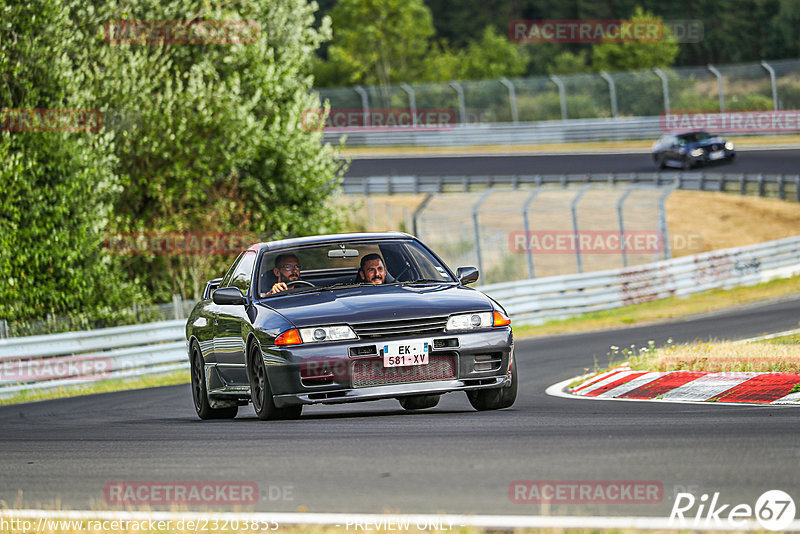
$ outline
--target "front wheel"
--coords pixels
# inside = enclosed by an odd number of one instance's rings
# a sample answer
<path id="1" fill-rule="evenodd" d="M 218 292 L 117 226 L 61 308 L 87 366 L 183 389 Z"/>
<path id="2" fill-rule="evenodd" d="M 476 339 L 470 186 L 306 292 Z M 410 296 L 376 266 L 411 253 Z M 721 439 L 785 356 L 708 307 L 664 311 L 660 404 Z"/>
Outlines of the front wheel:
<path id="1" fill-rule="evenodd" d="M 507 408 L 513 405 L 516 399 L 518 386 L 517 369 L 517 363 L 515 359 L 512 365 L 511 374 L 511 386 L 484 390 L 467 391 L 467 396 L 471 405 L 478 411 L 494 410 Z"/>
<path id="2" fill-rule="evenodd" d="M 259 419 L 264 420 L 297 419 L 302 413 L 302 404 L 279 409 L 275 406 L 266 371 L 266 367 L 258 344 L 254 342 L 251 346 L 248 361 L 248 376 L 250 384 L 251 398 L 255 412 Z"/>
<path id="3" fill-rule="evenodd" d="M 191 353 L 191 382 L 194 404 L 197 414 L 202 420 L 213 419 L 231 419 L 235 418 L 238 412 L 238 406 L 233 406 L 221 408 L 212 408 L 209 401 L 206 384 L 204 368 L 204 361 L 200 349 L 196 342 L 193 342 Z"/>

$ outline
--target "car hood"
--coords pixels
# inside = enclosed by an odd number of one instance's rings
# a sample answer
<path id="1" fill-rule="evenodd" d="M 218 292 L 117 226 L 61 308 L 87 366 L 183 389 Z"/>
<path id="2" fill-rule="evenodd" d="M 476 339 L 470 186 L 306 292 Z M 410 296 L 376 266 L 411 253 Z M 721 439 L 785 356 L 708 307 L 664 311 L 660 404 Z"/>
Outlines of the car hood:
<path id="1" fill-rule="evenodd" d="M 443 284 L 427 285 L 402 285 L 366 286 L 268 298 L 258 304 L 280 313 L 298 328 L 330 324 L 350 324 L 429 317 L 444 316 L 457 312 L 488 311 L 494 309 L 491 300 L 480 292 L 467 287 Z"/>
<path id="2" fill-rule="evenodd" d="M 720 149 L 725 144 L 725 140 L 720 137 L 713 137 L 700 141 L 693 142 L 691 143 L 687 143 L 686 148 L 691 149 L 703 147 L 707 147 L 713 145 L 720 145 Z"/>

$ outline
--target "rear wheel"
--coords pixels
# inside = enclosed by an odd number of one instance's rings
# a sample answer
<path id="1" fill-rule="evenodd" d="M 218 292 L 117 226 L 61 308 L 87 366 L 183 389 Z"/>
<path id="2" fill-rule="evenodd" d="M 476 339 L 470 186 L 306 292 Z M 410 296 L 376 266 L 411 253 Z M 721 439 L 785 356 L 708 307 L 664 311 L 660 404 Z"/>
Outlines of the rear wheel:
<path id="1" fill-rule="evenodd" d="M 691 159 L 687 157 L 685 157 L 681 162 L 681 169 L 687 171 L 692 169 L 693 165 L 693 163 Z"/>
<path id="2" fill-rule="evenodd" d="M 432 408 L 438 405 L 441 395 L 415 395 L 397 398 L 401 406 L 406 410 L 415 410 Z"/>
<path id="3" fill-rule="evenodd" d="M 196 342 L 193 342 L 191 353 L 191 382 L 194 404 L 197 415 L 202 419 L 230 419 L 235 418 L 238 412 L 238 406 L 233 406 L 221 408 L 212 408 L 209 402 L 205 378 L 204 361 L 200 349 Z"/>
<path id="4" fill-rule="evenodd" d="M 516 400 L 518 385 L 516 360 L 512 363 L 511 376 L 511 386 L 484 390 L 468 391 L 467 396 L 471 405 L 478 411 L 495 410 L 511 407 Z"/>
<path id="5" fill-rule="evenodd" d="M 264 420 L 297 419 L 301 415 L 302 405 L 291 406 L 284 408 L 277 408 L 274 403 L 273 396 L 269 383 L 266 371 L 266 367 L 258 344 L 254 342 L 250 348 L 248 362 L 248 376 L 250 384 L 251 398 L 255 412 L 259 419 Z"/>

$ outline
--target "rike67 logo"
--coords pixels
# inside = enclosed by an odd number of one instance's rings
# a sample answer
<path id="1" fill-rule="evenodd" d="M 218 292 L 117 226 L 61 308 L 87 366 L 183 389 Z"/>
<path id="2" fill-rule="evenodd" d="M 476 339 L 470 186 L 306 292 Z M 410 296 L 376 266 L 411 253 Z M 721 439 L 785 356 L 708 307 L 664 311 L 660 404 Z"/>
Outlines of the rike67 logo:
<path id="1" fill-rule="evenodd" d="M 755 527 L 753 520 L 766 529 L 776 531 L 786 530 L 793 521 L 796 513 L 795 503 L 790 495 L 780 490 L 768 490 L 756 499 L 755 506 L 743 503 L 734 505 L 720 500 L 720 493 L 716 492 L 711 496 L 703 494 L 698 498 L 691 493 L 678 493 L 669 518 L 670 523 L 679 528 L 706 527 L 715 527 L 737 529 Z"/>

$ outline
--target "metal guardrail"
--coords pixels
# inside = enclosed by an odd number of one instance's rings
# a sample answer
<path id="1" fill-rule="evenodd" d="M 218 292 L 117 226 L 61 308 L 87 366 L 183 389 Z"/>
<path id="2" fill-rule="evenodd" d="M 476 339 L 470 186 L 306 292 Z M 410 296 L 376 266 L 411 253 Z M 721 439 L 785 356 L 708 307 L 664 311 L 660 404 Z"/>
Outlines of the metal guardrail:
<path id="1" fill-rule="evenodd" d="M 388 131 L 372 131 L 358 130 L 350 132 L 324 131 L 324 141 L 336 145 L 344 136 L 346 146 L 369 147 L 413 146 L 428 147 L 452 147 L 490 145 L 509 145 L 555 143 L 587 142 L 591 141 L 656 139 L 663 134 L 663 117 L 657 116 L 642 117 L 559 120 L 512 123 L 492 123 L 457 126 L 444 129 L 406 129 L 398 128 Z"/>
<path id="2" fill-rule="evenodd" d="M 343 177 L 342 188 L 344 193 L 368 195 L 379 194 L 414 194 L 480 190 L 491 187 L 506 187 L 514 189 L 533 186 L 554 185 L 562 187 L 591 184 L 615 186 L 636 184 L 659 186 L 673 186 L 679 189 L 721 192 L 734 192 L 739 194 L 772 197 L 800 202 L 800 175 L 752 173 L 712 173 L 703 171 L 681 172 L 625 173 L 600 173 L 545 175 L 538 174 L 522 175 L 439 175 L 425 176 L 419 175 L 352 177 Z"/>
<path id="3" fill-rule="evenodd" d="M 487 285 L 477 288 L 493 297 L 505 307 L 516 324 L 541 324 L 548 320 L 562 319 L 594 311 L 605 310 L 672 296 L 681 296 L 716 288 L 728 288 L 759 283 L 800 274 L 800 236 L 755 245 L 708 252 L 628 268 Z"/>
<path id="4" fill-rule="evenodd" d="M 7 396 L 21 391 L 54 389 L 106 379 L 156 375 L 188 368 L 188 362 L 185 337 L 185 320 L 167 321 L 78 332 L 5 339 L 0 340 L 0 396 Z"/>

